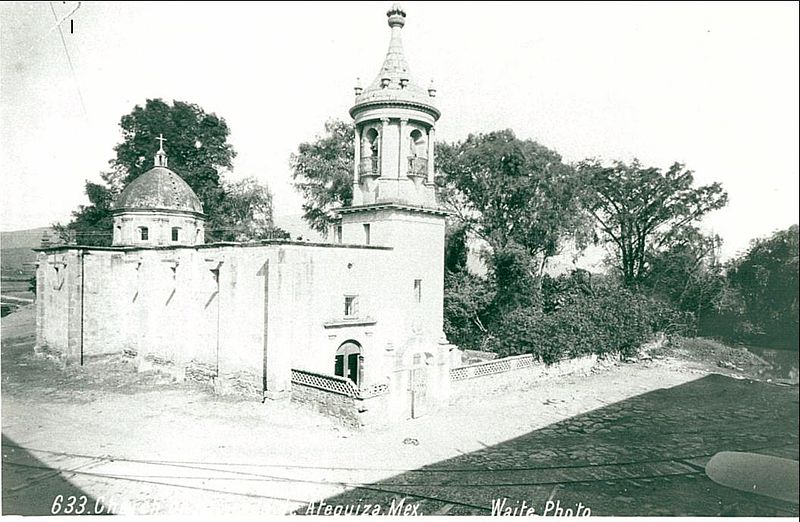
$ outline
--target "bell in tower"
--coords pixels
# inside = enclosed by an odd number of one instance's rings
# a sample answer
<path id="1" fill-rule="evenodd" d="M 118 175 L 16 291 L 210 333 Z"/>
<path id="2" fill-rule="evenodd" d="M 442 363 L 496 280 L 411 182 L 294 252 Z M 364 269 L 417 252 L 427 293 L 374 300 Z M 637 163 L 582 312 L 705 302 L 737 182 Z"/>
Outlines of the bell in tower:
<path id="1" fill-rule="evenodd" d="M 358 84 L 355 90 L 355 104 L 349 111 L 355 122 L 355 160 L 353 176 L 354 193 L 353 206 L 393 203 L 418 207 L 437 208 L 434 186 L 434 125 L 441 114 L 434 104 L 436 89 L 422 87 L 414 81 L 403 51 L 401 33 L 407 13 L 396 3 L 387 13 L 391 36 L 385 60 L 373 82 L 365 88 Z"/>

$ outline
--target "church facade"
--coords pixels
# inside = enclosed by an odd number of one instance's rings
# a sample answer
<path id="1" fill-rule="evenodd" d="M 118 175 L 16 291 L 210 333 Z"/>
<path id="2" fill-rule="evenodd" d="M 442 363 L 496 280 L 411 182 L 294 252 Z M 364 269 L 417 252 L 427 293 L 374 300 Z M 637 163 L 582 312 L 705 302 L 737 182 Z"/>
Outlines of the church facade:
<path id="1" fill-rule="evenodd" d="M 370 424 L 415 417 L 434 410 L 448 402 L 450 363 L 456 351 L 443 334 L 443 295 L 445 212 L 438 207 L 433 182 L 435 124 L 439 117 L 433 87 L 421 88 L 410 75 L 400 39 L 406 13 L 397 4 L 387 13 L 391 34 L 388 53 L 377 77 L 367 88 L 355 87 L 355 102 L 350 111 L 356 130 L 352 206 L 339 209 L 340 217 L 323 244 L 275 239 L 254 243 L 204 243 L 204 216 L 201 202 L 179 175 L 170 170 L 163 143 L 156 154 L 154 167 L 128 185 L 115 202 L 113 246 L 104 248 L 66 245 L 39 250 L 37 272 L 37 350 L 77 364 L 116 354 L 131 357 L 143 371 L 154 367 L 180 378 L 207 380 L 223 393 L 236 389 L 270 398 L 293 398 L 339 416 L 354 424 Z"/>

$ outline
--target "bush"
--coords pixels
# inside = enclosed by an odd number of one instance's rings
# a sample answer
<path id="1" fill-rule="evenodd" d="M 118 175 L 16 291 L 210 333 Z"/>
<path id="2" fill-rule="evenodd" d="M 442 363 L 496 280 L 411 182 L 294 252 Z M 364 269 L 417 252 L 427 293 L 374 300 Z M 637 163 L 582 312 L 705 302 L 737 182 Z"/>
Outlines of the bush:
<path id="1" fill-rule="evenodd" d="M 529 353 L 546 363 L 594 353 L 599 355 L 619 353 L 625 356 L 634 354 L 639 346 L 651 339 L 654 333 L 661 331 L 672 333 L 686 331 L 685 324 L 690 324 L 691 317 L 675 311 L 662 301 L 632 292 L 611 282 L 586 280 L 586 274 L 573 275 L 548 281 L 543 290 L 546 305 L 542 311 L 529 308 L 519 308 L 503 316 L 491 329 L 494 335 L 489 348 L 501 356 Z"/>
<path id="2" fill-rule="evenodd" d="M 488 333 L 486 326 L 489 319 L 488 311 L 495 296 L 494 290 L 490 282 L 483 278 L 465 271 L 453 272 L 448 271 L 445 275 L 444 310 L 444 330 L 448 340 L 463 349 L 482 349 Z"/>
<path id="3" fill-rule="evenodd" d="M 729 262 L 727 277 L 731 291 L 736 293 L 738 303 L 727 310 L 719 305 L 720 313 L 732 308 L 741 314 L 738 321 L 726 337 L 781 348 L 797 350 L 800 342 L 800 325 L 799 300 L 800 229 L 796 224 L 787 229 L 776 232 L 771 237 L 754 240 L 746 254 Z"/>

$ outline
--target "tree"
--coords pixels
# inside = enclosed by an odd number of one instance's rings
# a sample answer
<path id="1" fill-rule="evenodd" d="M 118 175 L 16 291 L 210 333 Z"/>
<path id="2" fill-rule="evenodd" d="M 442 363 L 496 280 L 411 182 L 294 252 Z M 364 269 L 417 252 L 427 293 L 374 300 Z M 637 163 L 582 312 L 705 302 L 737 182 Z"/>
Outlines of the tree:
<path id="1" fill-rule="evenodd" d="M 684 233 L 687 227 L 692 226 L 710 211 L 721 208 L 727 203 L 727 194 L 719 183 L 693 188 L 693 173 L 679 163 L 674 163 L 664 174 L 657 168 L 643 167 L 636 159 L 629 165 L 617 160 L 610 166 L 604 166 L 596 160 L 587 160 L 578 164 L 578 170 L 581 174 L 587 189 L 584 195 L 584 205 L 596 221 L 600 229 L 615 246 L 619 267 L 626 285 L 637 285 L 645 278 L 650 267 L 650 262 L 655 254 L 669 248 Z"/>
<path id="2" fill-rule="evenodd" d="M 181 175 L 202 201 L 207 214 L 212 216 L 221 199 L 220 174 L 223 169 L 232 169 L 232 161 L 235 156 L 233 148 L 227 141 L 230 131 L 225 120 L 212 113 L 207 113 L 196 104 L 174 101 L 172 107 L 159 99 L 147 100 L 144 107 L 136 106 L 131 113 L 122 117 L 120 124 L 124 140 L 114 148 L 117 156 L 110 162 L 116 171 L 124 174 L 125 185 L 153 167 L 152 158 L 158 148 L 157 137 L 162 134 L 167 138 L 165 148 L 169 158 L 169 167 Z"/>
<path id="3" fill-rule="evenodd" d="M 450 272 L 459 272 L 466 269 L 468 253 L 468 245 L 467 228 L 463 224 L 456 222 L 454 223 L 448 222 L 445 231 L 445 269 Z"/>
<path id="4" fill-rule="evenodd" d="M 471 273 L 467 269 L 454 272 L 446 271 L 444 281 L 443 318 L 443 329 L 448 339 L 460 347 L 466 349 L 484 349 L 491 336 L 489 329 L 491 306 L 495 296 L 495 290 L 492 282 L 484 278 Z"/>
<path id="5" fill-rule="evenodd" d="M 563 162 L 557 153 L 531 140 L 519 140 L 510 129 L 486 134 L 472 134 L 462 142 L 439 145 L 437 154 L 439 195 L 444 204 L 453 211 L 469 230 L 487 242 L 495 253 L 510 261 L 507 254 L 519 257 L 528 272 L 526 277 L 537 286 L 541 279 L 547 260 L 558 252 L 562 242 L 568 235 L 580 236 L 583 222 L 578 196 L 580 187 L 574 170 Z M 512 265 L 519 266 L 515 260 Z"/>
<path id="6" fill-rule="evenodd" d="M 143 107 L 138 105 L 120 120 L 123 140 L 114 147 L 115 157 L 110 161 L 111 171 L 101 174 L 104 184 L 86 182 L 86 191 L 90 204 L 79 207 L 69 224 L 53 226 L 61 236 L 72 234 L 79 243 L 89 245 L 107 245 L 111 243 L 112 231 L 111 205 L 124 187 L 153 166 L 153 157 L 158 148 L 156 137 L 162 134 L 166 137 L 165 149 L 169 158 L 169 167 L 180 175 L 190 186 L 202 201 L 207 220 L 212 226 L 207 228 L 206 239 L 210 241 L 219 240 L 221 233 L 213 225 L 225 222 L 217 216 L 225 196 L 220 177 L 222 170 L 231 169 L 235 152 L 227 140 L 230 132 L 225 120 L 212 113 L 207 113 L 196 104 L 178 101 L 170 105 L 159 99 L 148 99 Z"/>
<path id="7" fill-rule="evenodd" d="M 82 245 L 93 246 L 110 246 L 112 242 L 112 236 L 113 220 L 111 212 L 113 202 L 119 192 L 105 185 L 85 181 L 85 189 L 90 205 L 80 205 L 78 210 L 72 212 L 72 221 L 66 225 L 55 223 L 52 228 L 63 243 L 75 242 Z"/>
<path id="8" fill-rule="evenodd" d="M 290 164 L 295 187 L 304 197 L 303 216 L 312 228 L 326 235 L 330 224 L 335 218 L 335 209 L 352 204 L 353 194 L 354 124 L 338 120 L 329 120 L 325 125 L 325 134 L 318 137 L 313 141 L 300 144 L 297 153 L 290 156 Z"/>
<path id="9" fill-rule="evenodd" d="M 218 237 L 224 241 L 243 241 L 286 237 L 286 233 L 274 226 L 273 213 L 273 194 L 267 185 L 260 183 L 252 176 L 233 183 L 223 181 L 223 191 L 225 196 L 215 217 L 216 221 L 210 225 L 217 230 Z"/>
<path id="10" fill-rule="evenodd" d="M 785 230 L 779 231 L 768 238 L 758 239 L 753 242 L 746 254 L 732 261 L 728 267 L 727 276 L 731 285 L 742 297 L 744 308 L 744 319 L 752 324 L 754 339 L 764 339 L 769 342 L 794 349 L 798 348 L 800 310 L 798 306 L 798 272 L 800 268 L 798 242 L 798 225 L 794 225 Z"/>
<path id="11" fill-rule="evenodd" d="M 692 313 L 700 323 L 710 314 L 714 313 L 725 284 L 725 280 L 717 254 L 722 239 L 717 236 L 705 236 L 694 227 L 686 226 L 675 235 L 670 245 L 661 251 L 654 252 L 649 261 L 649 269 L 642 281 L 642 286 L 671 303 L 676 309 Z"/>

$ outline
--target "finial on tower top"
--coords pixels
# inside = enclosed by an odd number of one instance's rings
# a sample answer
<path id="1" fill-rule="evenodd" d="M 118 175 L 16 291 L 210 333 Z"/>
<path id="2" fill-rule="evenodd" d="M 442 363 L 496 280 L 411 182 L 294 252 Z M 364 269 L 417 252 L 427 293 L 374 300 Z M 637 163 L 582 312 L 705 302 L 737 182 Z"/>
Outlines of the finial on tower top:
<path id="1" fill-rule="evenodd" d="M 394 27 L 404 27 L 405 21 L 406 13 L 402 7 L 399 3 L 395 3 L 387 13 L 388 21 L 388 25 L 393 28 Z"/>
<path id="2" fill-rule="evenodd" d="M 154 161 L 154 166 L 167 168 L 167 156 L 163 148 L 163 142 L 167 140 L 160 133 L 159 137 L 155 138 L 160 143 L 159 148 L 155 156 Z"/>

